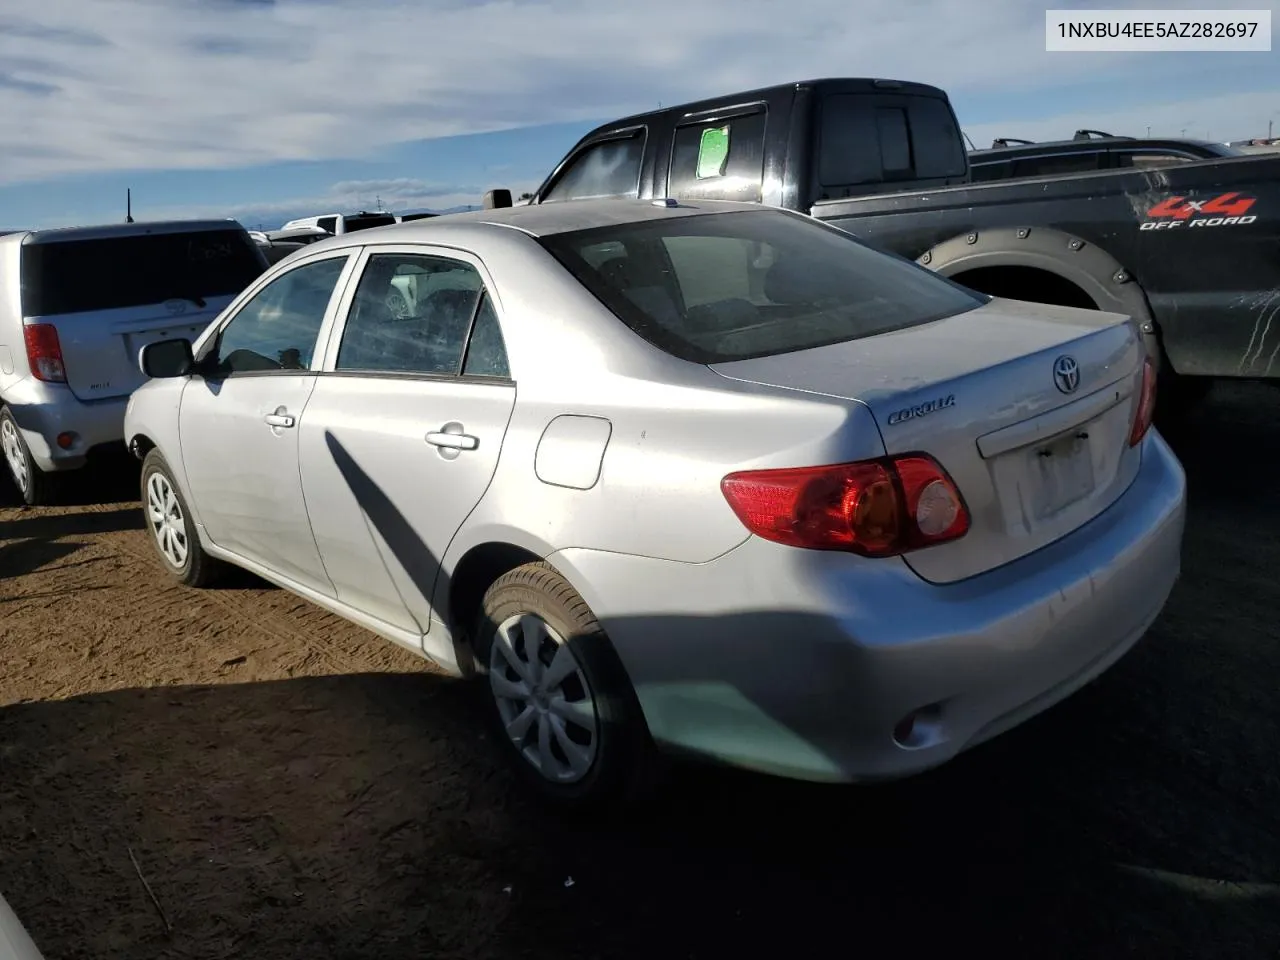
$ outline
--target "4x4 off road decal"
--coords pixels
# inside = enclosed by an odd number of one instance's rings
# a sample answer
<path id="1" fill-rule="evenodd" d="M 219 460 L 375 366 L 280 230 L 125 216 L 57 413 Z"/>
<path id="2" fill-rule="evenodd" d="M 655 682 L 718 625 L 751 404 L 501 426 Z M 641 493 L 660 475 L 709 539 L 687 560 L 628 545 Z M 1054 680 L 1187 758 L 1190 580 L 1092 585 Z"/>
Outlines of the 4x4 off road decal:
<path id="1" fill-rule="evenodd" d="M 1149 209 L 1146 214 L 1146 218 L 1140 225 L 1141 230 L 1165 230 L 1179 228 L 1196 228 L 1240 225 L 1252 223 L 1257 219 L 1256 215 L 1249 215 L 1248 211 L 1255 205 L 1256 198 L 1232 192 L 1219 195 L 1207 200 L 1193 200 L 1180 196 L 1170 197 Z"/>

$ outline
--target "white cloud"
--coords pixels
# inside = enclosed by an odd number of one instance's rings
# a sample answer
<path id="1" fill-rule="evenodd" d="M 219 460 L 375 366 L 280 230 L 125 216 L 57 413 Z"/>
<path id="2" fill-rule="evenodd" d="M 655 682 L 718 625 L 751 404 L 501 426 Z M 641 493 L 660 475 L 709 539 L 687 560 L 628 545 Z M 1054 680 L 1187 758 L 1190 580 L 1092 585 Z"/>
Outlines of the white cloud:
<path id="1" fill-rule="evenodd" d="M 1002 89 L 1014 78 L 1022 90 L 1047 89 L 1080 76 L 1082 63 L 1097 66 L 1118 83 L 1137 80 L 1159 90 L 1156 62 L 1147 55 L 1093 55 L 1095 59 L 1045 54 L 1043 8 L 1018 0 L 903 0 L 887 8 L 878 0 L 805 0 L 802 15 L 786 16 L 776 0 L 650 0 L 642 6 L 584 0 L 140 0 L 6 0 L 0 18 L 0 143 L 22 147 L 0 150 L 0 183 L 15 183 L 71 173 L 134 168 L 199 168 L 249 165 L 277 160 L 370 156 L 389 143 L 551 122 L 587 120 L 747 87 L 817 76 L 858 74 L 923 80 L 966 95 Z"/>

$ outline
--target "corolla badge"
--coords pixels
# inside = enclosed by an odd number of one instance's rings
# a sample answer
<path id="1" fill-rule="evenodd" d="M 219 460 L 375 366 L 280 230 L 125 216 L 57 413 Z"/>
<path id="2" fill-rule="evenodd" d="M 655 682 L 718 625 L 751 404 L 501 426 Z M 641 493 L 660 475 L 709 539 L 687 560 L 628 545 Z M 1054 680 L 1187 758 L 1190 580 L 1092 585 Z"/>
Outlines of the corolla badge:
<path id="1" fill-rule="evenodd" d="M 164 307 L 168 314 L 172 316 L 176 316 L 185 313 L 188 307 L 187 301 L 180 299 L 171 299 L 164 302 Z"/>
<path id="2" fill-rule="evenodd" d="M 892 412 L 887 418 L 887 424 L 891 426 L 927 415 L 942 409 L 946 409 L 955 405 L 956 399 L 954 393 Z"/>
<path id="3" fill-rule="evenodd" d="M 1065 394 L 1073 393 L 1078 387 L 1080 380 L 1080 371 L 1078 363 L 1075 358 L 1068 355 L 1062 355 L 1055 360 L 1053 366 L 1053 376 L 1055 384 L 1060 391 Z"/>

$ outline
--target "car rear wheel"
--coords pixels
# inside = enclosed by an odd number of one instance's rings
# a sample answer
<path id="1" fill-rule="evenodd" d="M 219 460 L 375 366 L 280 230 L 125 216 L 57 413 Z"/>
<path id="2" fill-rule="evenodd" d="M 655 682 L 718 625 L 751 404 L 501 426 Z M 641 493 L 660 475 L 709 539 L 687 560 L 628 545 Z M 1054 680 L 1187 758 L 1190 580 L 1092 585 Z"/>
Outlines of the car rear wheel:
<path id="1" fill-rule="evenodd" d="M 477 659 L 487 674 L 486 692 L 500 742 L 519 773 L 541 798 L 562 809 L 577 812 L 599 811 L 624 804 L 650 792 L 656 783 L 655 755 L 639 706 L 624 670 L 595 616 L 568 582 L 547 563 L 531 563 L 506 573 L 491 585 L 485 595 L 475 631 Z"/>
<path id="2" fill-rule="evenodd" d="M 24 503 L 32 506 L 47 505 L 53 501 L 55 492 L 55 478 L 38 467 L 31 456 L 30 450 L 9 407 L 0 410 L 0 448 L 12 479 Z"/>
<path id="3" fill-rule="evenodd" d="M 165 460 L 156 448 L 145 456 L 141 477 L 141 496 L 144 514 L 151 541 L 167 570 L 184 584 L 193 587 L 203 587 L 214 581 L 223 569 L 221 562 L 207 554 L 200 542 L 190 512 Z"/>

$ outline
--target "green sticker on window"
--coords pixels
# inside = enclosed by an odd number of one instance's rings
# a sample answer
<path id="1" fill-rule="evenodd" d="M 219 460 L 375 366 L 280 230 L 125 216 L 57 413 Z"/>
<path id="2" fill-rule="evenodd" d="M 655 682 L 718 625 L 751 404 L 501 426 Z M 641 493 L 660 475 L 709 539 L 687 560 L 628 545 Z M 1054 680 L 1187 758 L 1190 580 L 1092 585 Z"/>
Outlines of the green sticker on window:
<path id="1" fill-rule="evenodd" d="M 729 126 L 705 129 L 701 134 L 696 172 L 696 178 L 701 179 L 724 176 L 729 150 Z"/>

